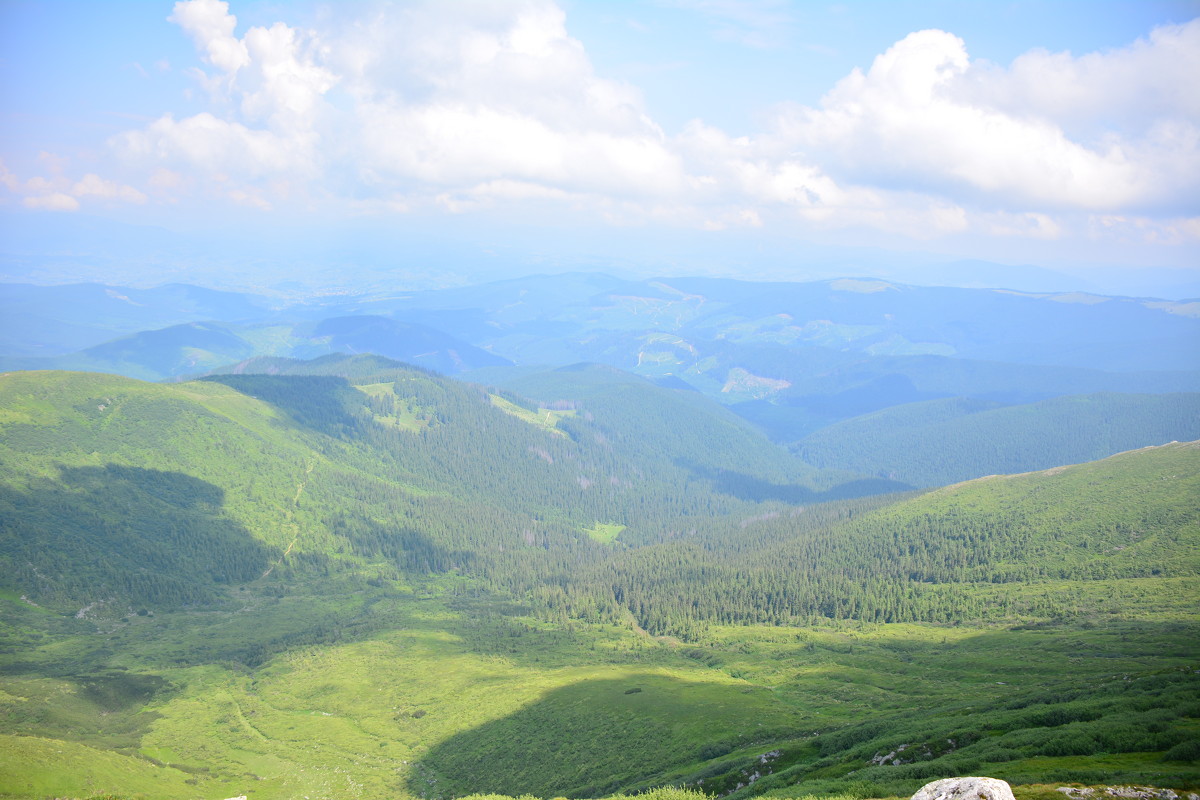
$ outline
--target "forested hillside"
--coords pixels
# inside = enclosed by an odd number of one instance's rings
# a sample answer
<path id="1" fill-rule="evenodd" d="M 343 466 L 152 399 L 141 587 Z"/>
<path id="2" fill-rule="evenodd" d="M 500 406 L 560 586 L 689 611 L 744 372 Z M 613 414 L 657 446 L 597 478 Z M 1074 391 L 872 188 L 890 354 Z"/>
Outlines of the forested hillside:
<path id="1" fill-rule="evenodd" d="M 962 623 L 1097 614 L 1118 614 L 1141 601 L 1115 586 L 1113 580 L 1160 577 L 1193 579 L 1200 567 L 1196 536 L 1200 528 L 1200 445 L 1175 444 L 1121 455 L 1087 465 L 960 484 L 867 513 L 862 505 L 791 510 L 785 515 L 727 521 L 690 532 L 685 541 L 625 552 L 606 560 L 596 578 L 597 592 L 611 586 L 619 602 L 629 606 L 644 626 L 655 632 L 688 635 L 697 624 L 811 624 L 823 618 L 892 622 Z"/>
<path id="2" fill-rule="evenodd" d="M 0 384 L 6 413 L 4 462 L 11 480 L 7 584 L 40 602 L 69 591 L 71 603 L 112 590 L 143 603 L 152 595 L 181 604 L 207 597 L 199 587 L 166 589 L 160 581 L 240 581 L 267 567 L 266 546 L 323 561 L 338 547 L 437 573 L 477 560 L 479 570 L 504 583 L 517 580 L 521 550 L 536 546 L 566 553 L 594 546 L 587 533 L 616 526 L 632 537 L 660 539 L 670 519 L 752 512 L 754 501 L 716 477 L 732 466 L 743 479 L 805 496 L 876 491 L 889 487 L 811 469 L 701 397 L 674 410 L 674 420 L 690 439 L 677 441 L 649 435 L 658 420 L 579 400 L 557 411 L 382 359 L 337 357 L 314 363 L 311 372 L 343 371 L 357 382 L 335 375 L 226 375 L 170 387 L 109 376 L 57 373 L 12 373 Z M 230 573 L 182 554 L 207 559 L 217 540 L 241 543 L 220 548 L 239 569 Z M 128 571 L 155 563 L 143 550 L 153 544 L 163 551 L 157 558 L 185 559 L 173 569 Z M 635 377 L 609 376 L 650 396 L 672 394 Z M 79 569 L 105 574 L 94 587 L 79 579 Z M 150 526 L 145 532 L 129 528 L 127 519 Z M 191 541 L 194 530 L 216 540 Z M 123 542 L 109 555 L 114 536 Z M 408 533 L 395 535 L 397 520 Z M 29 532 L 50 531 L 49 540 Z"/>
<path id="3" fill-rule="evenodd" d="M 1149 447 L 1088 464 L 966 483 L 927 493 L 879 494 L 902 485 L 806 466 L 709 398 L 594 364 L 511 376 L 502 388 L 468 384 L 374 356 L 330 356 L 311 362 L 271 359 L 199 380 L 159 386 L 110 375 L 32 372 L 0 375 L 0 719 L 0 792 L 10 796 L 291 797 L 448 798 L 478 791 L 591 797 L 681 783 L 719 794 L 848 792 L 874 797 L 909 793 L 928 777 L 982 771 L 1017 782 L 1135 780 L 1182 788 L 1197 785 L 1196 598 L 1200 591 L 1200 445 Z M 908 755 L 880 762 L 903 744 Z"/>
<path id="4" fill-rule="evenodd" d="M 1200 439 L 1200 393 L 1145 395 L 1108 393 L 1061 397 L 1030 404 L 1007 406 L 993 402 L 960 398 L 928 401 L 898 406 L 829 425 L 793 444 L 791 449 L 814 466 L 843 469 L 885 477 L 923 487 L 939 486 L 986 475 L 1028 471 L 1069 463 L 1078 463 L 1149 445 Z"/>

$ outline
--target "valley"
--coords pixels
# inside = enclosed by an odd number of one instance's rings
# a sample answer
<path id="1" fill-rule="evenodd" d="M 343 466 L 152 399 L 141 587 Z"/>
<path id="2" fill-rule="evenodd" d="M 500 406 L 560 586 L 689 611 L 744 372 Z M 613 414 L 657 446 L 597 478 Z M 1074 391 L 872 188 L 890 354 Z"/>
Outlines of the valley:
<path id="1" fill-rule="evenodd" d="M 706 283 L 661 282 L 564 303 L 561 282 L 591 293 L 600 277 L 571 276 L 537 296 L 530 283 L 378 301 L 374 310 L 397 315 L 357 317 L 353 304 L 286 311 L 310 316 L 289 331 L 333 331 L 322 352 L 240 343 L 222 367 L 141 380 L 195 330 L 208 337 L 219 323 L 198 323 L 121 340 L 128 376 L 97 371 L 11 370 L 0 375 L 0 752 L 0 797 L 456 798 L 471 794 L 587 798 L 647 792 L 667 800 L 699 797 L 669 787 L 724 797 L 905 797 L 928 780 L 967 773 L 1000 776 L 1029 798 L 1051 783 L 1200 787 L 1200 684 L 1195 643 L 1200 632 L 1200 409 L 1195 365 L 1130 371 L 1096 339 L 1111 317 L 1087 317 L 1106 304 L 1059 302 L 1062 349 L 1042 348 L 1040 365 L 1002 331 L 971 335 L 1000 362 L 959 355 L 871 351 L 860 328 L 838 328 L 839 348 L 802 339 L 818 328 L 765 325 L 765 306 L 757 286 L 730 286 L 719 303 Z M 894 312 L 854 304 L 907 290 L 839 281 L 804 289 L 811 311 L 860 325 Z M 1189 315 L 1115 298 L 1120 314 L 1161 315 L 1126 339 L 1149 354 L 1168 336 L 1191 337 L 1196 322 Z M 444 373 L 367 352 L 374 342 L 392 355 L 430 346 Z M 238 299 L 237 314 L 262 303 Z"/>

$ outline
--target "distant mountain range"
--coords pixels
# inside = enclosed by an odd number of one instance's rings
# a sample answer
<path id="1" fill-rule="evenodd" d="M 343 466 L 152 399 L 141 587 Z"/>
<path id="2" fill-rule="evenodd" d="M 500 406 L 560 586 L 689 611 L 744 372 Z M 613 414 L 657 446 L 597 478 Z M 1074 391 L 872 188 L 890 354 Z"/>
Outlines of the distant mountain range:
<path id="1" fill-rule="evenodd" d="M 1036 294 L 1006 290 L 917 287 L 868 278 L 846 278 L 805 283 L 763 283 L 703 278 L 630 281 L 597 272 L 512 279 L 478 286 L 406 293 L 315 297 L 303 303 L 273 304 L 261 297 L 175 285 L 147 291 L 89 285 L 50 287 L 6 286 L 0 296 L 8 312 L 0 342 L 0 369 L 67 369 L 111 372 L 151 380 L 271 368 L 261 358 L 308 359 L 328 354 L 370 353 L 519 392 L 545 389 L 551 370 L 579 363 L 608 365 L 675 389 L 688 389 L 726 406 L 777 442 L 794 445 L 810 461 L 872 476 L 907 475 L 899 480 L 920 485 L 1108 455 L 1123 448 L 1200 435 L 1185 413 L 1176 424 L 1150 425 L 1155 400 L 1145 397 L 1080 404 L 1067 398 L 1098 394 L 1158 395 L 1200 392 L 1200 304 L 1080 293 Z M 964 456 L 923 472 L 884 453 L 919 452 L 921 442 L 957 441 L 959 450 L 983 454 L 991 449 L 962 444 L 982 439 L 1007 443 L 996 457 Z M 851 419 L 892 411 L 866 457 L 849 456 L 862 438 Z M 1062 425 L 1070 409 L 1121 405 L 1104 428 Z M 915 426 L 917 417 L 969 408 L 987 411 Z M 1035 436 L 1033 430 L 1078 431 L 1077 437 Z M 1018 442 L 1040 439 L 1040 457 Z M 71 342 L 90 342 L 83 348 L 65 353 Z"/>
<path id="2" fill-rule="evenodd" d="M 507 360 L 427 326 L 376 316 L 334 317 L 316 322 L 263 322 L 240 325 L 210 322 L 191 322 L 132 334 L 62 356 L 0 358 L 0 369 L 68 369 L 117 373 L 148 380 L 156 380 L 198 374 L 258 356 L 271 355 L 298 358 L 309 358 L 328 353 L 374 353 L 448 374 L 512 363 Z"/>
<path id="3" fill-rule="evenodd" d="M 739 233 L 729 229 L 715 238 L 682 228 L 669 235 L 625 226 L 618 235 L 575 232 L 558 240 L 510 238 L 510 230 L 493 230 L 477 240 L 456 227 L 454 236 L 414 214 L 392 219 L 384 232 L 367 219 L 342 221 L 335 235 L 321 226 L 287 230 L 286 235 L 267 237 L 255 226 L 223 230 L 219 241 L 152 225 L 124 223 L 83 213 L 50 214 L 10 207 L 0 214 L 0 281 L 62 284 L 96 281 L 134 285 L 150 276 L 176 281 L 181 274 L 203 284 L 292 298 L 328 291 L 332 287 L 353 291 L 400 285 L 424 289 L 461 285 L 465 274 L 480 283 L 539 272 L 564 273 L 604 270 L 620 275 L 682 275 L 731 276 L 752 275 L 775 281 L 815 281 L 850 275 L 916 285 L 1009 289 L 1036 292 L 1086 291 L 1097 294 L 1147 296 L 1175 299 L 1200 297 L 1200 283 L 1193 264 L 1186 267 L 1112 267 L 1094 263 L 1074 267 L 990 262 L 928 252 L 828 245 L 769 236 L 760 229 Z"/>

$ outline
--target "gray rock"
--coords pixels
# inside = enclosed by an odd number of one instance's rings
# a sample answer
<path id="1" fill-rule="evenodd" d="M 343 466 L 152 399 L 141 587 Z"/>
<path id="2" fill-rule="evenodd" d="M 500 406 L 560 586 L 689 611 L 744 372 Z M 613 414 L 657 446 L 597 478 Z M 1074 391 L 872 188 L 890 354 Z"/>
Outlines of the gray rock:
<path id="1" fill-rule="evenodd" d="M 926 785 L 913 795 L 912 800 L 1014 800 L 1011 788 L 1006 781 L 985 777 L 957 777 L 932 782 Z"/>
<path id="2" fill-rule="evenodd" d="M 1177 800 L 1178 796 L 1173 790 L 1154 787 L 1140 786 L 1114 786 L 1104 789 L 1109 796 L 1120 798 L 1128 798 L 1132 800 Z"/>

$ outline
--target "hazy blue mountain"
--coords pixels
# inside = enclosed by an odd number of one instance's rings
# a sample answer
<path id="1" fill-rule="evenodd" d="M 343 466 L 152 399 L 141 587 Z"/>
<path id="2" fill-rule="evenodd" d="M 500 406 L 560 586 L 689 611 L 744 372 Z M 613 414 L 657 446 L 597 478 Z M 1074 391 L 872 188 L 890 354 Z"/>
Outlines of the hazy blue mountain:
<path id="1" fill-rule="evenodd" d="M 271 312 L 267 299 L 255 295 L 220 291 L 184 284 L 170 284 L 149 289 L 139 289 L 90 283 L 52 286 L 21 284 L 0 284 L 0 356 L 55 356 L 87 348 L 123 335 L 194 321 L 231 321 L 260 319 Z"/>
<path id="2" fill-rule="evenodd" d="M 796 442 L 792 449 L 814 466 L 851 470 L 907 482 L 919 486 L 938 486 L 988 475 L 1024 472 L 1099 459 L 1119 452 L 1171 442 L 1200 439 L 1200 393 L 1147 395 L 1106 393 L 1055 398 L 1032 404 L 1010 405 L 959 397 L 900 405 L 830 425 Z"/>
<path id="3" fill-rule="evenodd" d="M 688 270 L 696 274 L 757 274 L 773 280 L 817 280 L 851 274 L 913 284 L 1046 292 L 1078 290 L 1176 299 L 1200 295 L 1195 273 L 1189 269 L 1144 267 L 1134 270 L 1096 265 L 1072 270 L 949 258 L 937 253 L 901 252 L 874 247 L 823 246 L 810 242 L 798 251 L 792 241 L 774 243 L 786 257 L 760 255 L 762 231 L 756 230 L 751 239 L 727 233 L 718 241 L 680 229 L 667 246 L 627 227 L 618 238 L 606 234 L 586 243 L 572 236 L 570 251 L 557 251 L 544 240 L 514 249 L 497 248 L 495 233 L 478 240 L 451 238 L 418 220 L 394 221 L 384 233 L 362 221 L 343 221 L 336 242 L 322 229 L 289 229 L 286 235 L 265 238 L 259 225 L 226 231 L 219 245 L 203 237 L 154 226 L 129 224 L 79 213 L 50 215 L 18 208 L 0 212 L 0 268 L 6 280 L 66 283 L 93 281 L 134 282 L 149 274 L 170 275 L 185 264 L 189 275 L 210 285 L 296 296 L 335 285 L 354 295 L 395 285 L 398 275 L 407 287 L 454 286 L 466 271 L 486 281 L 539 272 L 603 270 L 624 274 L 644 274 L 648 271 L 676 276 Z M 355 266 L 355 278 L 348 280 L 346 264 Z M 254 285 L 248 285 L 247 274 L 254 274 Z M 580 257 L 577 247 L 592 254 Z M 536 251 L 534 258 L 520 250 Z"/>
<path id="4" fill-rule="evenodd" d="M 205 371 L 220 365 L 248 357 L 254 353 L 255 346 L 224 325 L 208 322 L 195 322 L 128 335 L 67 355 L 45 358 L 0 358 L 0 369 L 59 369 L 113 373 L 146 380 L 153 380 Z"/>
<path id="5" fill-rule="evenodd" d="M 194 373 L 264 355 L 309 358 L 332 352 L 373 352 L 450 373 L 508 364 L 553 367 L 582 362 L 604 363 L 655 381 L 686 384 L 730 407 L 780 441 L 795 441 L 830 423 L 897 405 L 951 397 L 966 397 L 1004 403 L 1031 403 L 1057 396 L 1103 392 L 1163 393 L 1200 390 L 1200 303 L 1096 295 L 912 286 L 870 278 L 845 278 L 804 283 L 769 283 L 694 277 L 633 281 L 594 272 L 534 276 L 454 289 L 321 296 L 277 312 L 267 310 L 216 329 L 171 330 L 49 360 L 3 359 L 4 368 L 100 369 L 152 379 Z M 250 314 L 254 301 L 239 296 L 199 296 L 184 310 Z M 113 299 L 103 287 L 91 287 L 125 315 L 141 299 Z"/>
<path id="6" fill-rule="evenodd" d="M 935 355 L 1116 370 L 1195 369 L 1200 367 L 1200 320 L 1188 305 L 1075 293 L 1040 295 L 1007 291 L 908 286 L 873 280 L 847 279 L 801 284 L 769 284 L 750 294 L 743 286 L 736 293 L 711 281 L 697 283 L 684 279 L 672 284 L 697 311 L 695 320 L 679 328 L 685 336 L 706 333 L 712 339 L 797 346 L 819 345 L 878 355 Z M 707 300 L 710 292 L 718 301 L 716 306 Z"/>
<path id="7" fill-rule="evenodd" d="M 632 282 L 595 274 L 537 276 L 462 289 L 422 292 L 371 301 L 372 312 L 435 326 L 520 363 L 562 364 L 580 360 L 598 361 L 649 375 L 672 373 L 725 385 L 726 374 L 709 375 L 704 360 L 732 345 L 778 346 L 790 351 L 824 348 L 875 357 L 937 355 L 951 358 L 1117 371 L 1172 371 L 1200 369 L 1200 306 L 1193 303 L 1107 297 L 1082 293 L 1034 294 L 1005 290 L 907 286 L 874 279 L 851 278 L 803 283 L 759 283 L 713 278 L 672 278 Z"/>
<path id="8" fill-rule="evenodd" d="M 507 365 L 510 361 L 429 327 L 413 323 L 401 322 L 378 316 L 351 316 L 323 320 L 309 330 L 304 328 L 297 329 L 327 351 L 352 353 L 373 353 L 442 372 L 451 374 L 474 368 Z"/>
<path id="9" fill-rule="evenodd" d="M 47 358 L 0 358 L 0 369 L 64 369 L 118 373 L 148 381 L 204 373 L 260 355 L 306 358 L 333 353 L 375 353 L 445 373 L 456 373 L 469 369 L 509 364 L 505 359 L 429 327 L 373 316 L 335 318 L 314 323 L 264 323 L 238 326 L 199 321 L 130 335 L 70 354 Z"/>

